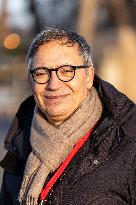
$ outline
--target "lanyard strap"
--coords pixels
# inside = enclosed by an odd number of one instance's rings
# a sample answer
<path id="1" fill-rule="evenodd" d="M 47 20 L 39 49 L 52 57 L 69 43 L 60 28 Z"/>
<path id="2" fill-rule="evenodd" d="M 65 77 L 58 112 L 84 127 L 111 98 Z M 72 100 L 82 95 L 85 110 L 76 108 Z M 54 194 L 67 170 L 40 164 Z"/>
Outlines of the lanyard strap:
<path id="1" fill-rule="evenodd" d="M 57 180 L 64 171 L 70 162 L 78 151 L 83 145 L 89 137 L 93 130 L 92 128 L 84 137 L 80 139 L 78 143 L 75 145 L 73 149 L 65 160 L 61 165 L 53 176 L 49 181 L 46 186 L 42 189 L 40 196 L 40 200 L 42 201 L 45 200 L 46 197 L 53 186 Z"/>

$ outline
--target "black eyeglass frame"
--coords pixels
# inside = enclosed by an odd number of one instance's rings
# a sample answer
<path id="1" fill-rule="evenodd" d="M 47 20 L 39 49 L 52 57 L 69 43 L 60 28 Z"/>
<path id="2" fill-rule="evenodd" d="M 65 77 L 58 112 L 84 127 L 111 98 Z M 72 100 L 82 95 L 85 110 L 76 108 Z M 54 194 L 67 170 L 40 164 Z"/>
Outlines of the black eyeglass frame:
<path id="1" fill-rule="evenodd" d="M 51 72 L 54 71 L 55 71 L 57 76 L 60 81 L 64 82 L 68 82 L 72 80 L 75 76 L 75 70 L 77 69 L 88 68 L 91 66 L 89 65 L 82 65 L 78 66 L 68 65 L 62 65 L 56 68 L 51 68 L 49 69 L 45 67 L 38 67 L 34 69 L 30 69 L 30 71 L 29 71 L 32 76 L 34 81 L 39 84 L 45 84 L 50 80 L 51 76 Z M 69 80 L 63 81 L 65 80 L 60 79 L 57 73 L 60 68 L 65 66 L 69 66 L 73 69 L 74 73 L 73 72 L 73 77 Z M 34 75 L 35 70 L 39 70 L 37 69 L 43 69 L 44 71 L 44 69 L 48 71 L 49 73 L 49 79 L 44 83 L 40 83 L 35 80 Z"/>

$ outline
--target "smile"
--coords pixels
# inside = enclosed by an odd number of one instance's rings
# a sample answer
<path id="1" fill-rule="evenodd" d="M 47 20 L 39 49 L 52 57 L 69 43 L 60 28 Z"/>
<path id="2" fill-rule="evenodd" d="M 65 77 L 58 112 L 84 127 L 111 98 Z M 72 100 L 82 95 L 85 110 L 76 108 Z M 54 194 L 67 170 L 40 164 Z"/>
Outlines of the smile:
<path id="1" fill-rule="evenodd" d="M 53 95 L 55 96 L 52 95 L 50 96 L 45 96 L 46 101 L 51 102 L 55 102 L 60 101 L 67 97 L 69 95 Z"/>

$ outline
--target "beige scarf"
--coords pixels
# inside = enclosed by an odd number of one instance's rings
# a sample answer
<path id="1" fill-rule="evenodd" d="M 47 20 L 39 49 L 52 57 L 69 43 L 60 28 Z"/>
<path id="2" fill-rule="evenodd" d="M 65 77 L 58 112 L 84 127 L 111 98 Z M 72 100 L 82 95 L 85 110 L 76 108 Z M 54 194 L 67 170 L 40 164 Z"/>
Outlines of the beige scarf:
<path id="1" fill-rule="evenodd" d="M 72 150 L 74 145 L 94 126 L 101 117 L 102 109 L 102 105 L 95 88 L 92 88 L 87 98 L 79 108 L 74 112 L 70 118 L 69 118 L 63 123 L 60 126 L 56 127 L 47 122 L 45 115 L 39 110 L 36 105 L 32 123 L 30 140 L 31 140 L 32 151 L 29 156 L 24 172 L 24 176 L 21 189 L 20 188 L 19 200 L 21 204 L 26 205 L 37 205 L 38 198 L 41 191 L 43 187 L 48 174 L 53 172 L 61 165 L 68 155 Z"/>

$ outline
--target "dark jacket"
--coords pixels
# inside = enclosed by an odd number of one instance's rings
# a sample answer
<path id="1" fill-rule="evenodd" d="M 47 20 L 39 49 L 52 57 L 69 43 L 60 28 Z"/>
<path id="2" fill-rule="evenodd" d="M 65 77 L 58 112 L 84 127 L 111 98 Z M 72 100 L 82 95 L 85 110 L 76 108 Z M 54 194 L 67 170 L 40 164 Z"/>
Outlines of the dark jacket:
<path id="1" fill-rule="evenodd" d="M 136 130 L 136 105 L 123 94 L 117 91 L 113 86 L 106 82 L 95 76 L 94 84 L 99 94 L 101 100 L 104 106 L 104 110 L 102 116 L 93 133 L 84 145 L 78 152 L 54 186 L 47 198 L 46 204 L 59 205 L 136 205 Z M 16 116 L 18 123 L 17 129 L 12 132 L 12 140 L 8 148 L 9 150 L 4 160 L 0 164 L 7 172 L 17 176 L 22 176 L 22 175 L 27 158 L 31 150 L 30 141 L 29 143 L 30 129 L 35 104 L 32 96 L 22 103 Z"/>

